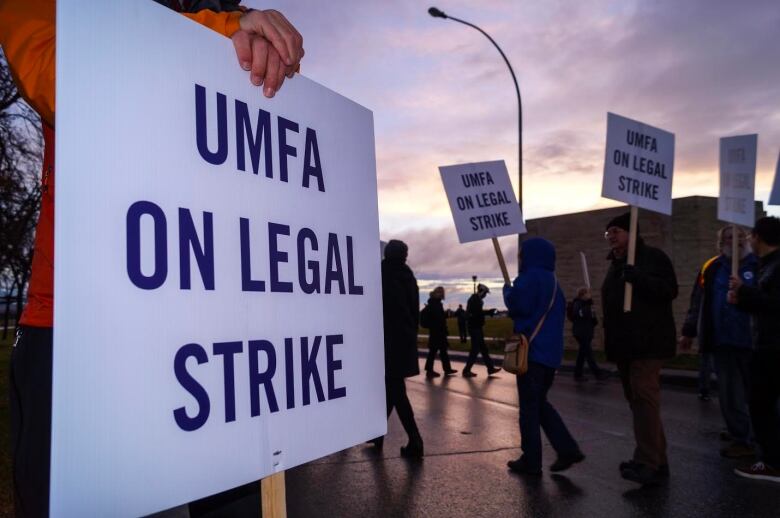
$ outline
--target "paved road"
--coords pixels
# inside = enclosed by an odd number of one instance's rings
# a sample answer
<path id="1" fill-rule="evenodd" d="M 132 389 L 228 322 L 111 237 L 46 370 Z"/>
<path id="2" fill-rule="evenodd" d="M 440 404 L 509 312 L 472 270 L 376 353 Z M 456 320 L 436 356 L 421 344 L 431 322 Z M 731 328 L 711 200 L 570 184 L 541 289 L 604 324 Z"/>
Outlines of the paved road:
<path id="1" fill-rule="evenodd" d="M 616 465 L 629 456 L 633 446 L 628 412 L 618 382 L 575 384 L 567 374 L 559 376 L 550 396 L 588 457 L 586 461 L 561 475 L 545 474 L 539 481 L 528 480 L 508 472 L 504 463 L 519 455 L 518 411 L 513 375 L 504 374 L 487 380 L 483 368 L 476 368 L 479 377 L 468 380 L 459 376 L 427 382 L 422 376 L 406 381 L 425 443 L 426 457 L 422 462 L 411 462 L 399 457 L 399 447 L 405 443 L 405 436 L 395 414 L 391 419 L 383 453 L 377 453 L 370 445 L 358 446 L 287 472 L 288 513 L 291 517 L 466 516 L 657 517 L 780 516 L 780 486 L 771 483 L 746 481 L 731 474 L 736 462 L 721 459 L 718 454 L 721 421 L 716 400 L 700 403 L 694 393 L 665 388 L 662 403 L 669 448 L 671 479 L 668 487 L 644 489 L 621 479 Z M 554 452 L 546 444 L 544 461 L 546 466 L 554 460 Z"/>

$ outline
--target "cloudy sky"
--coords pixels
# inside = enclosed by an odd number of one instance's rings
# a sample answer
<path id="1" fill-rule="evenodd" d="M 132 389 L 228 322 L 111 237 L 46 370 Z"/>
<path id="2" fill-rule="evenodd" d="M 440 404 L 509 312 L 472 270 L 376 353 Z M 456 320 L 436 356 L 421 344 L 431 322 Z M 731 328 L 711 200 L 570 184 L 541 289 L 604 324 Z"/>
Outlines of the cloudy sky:
<path id="1" fill-rule="evenodd" d="M 524 183 L 526 218 L 533 218 L 615 205 L 600 196 L 608 110 L 668 130 L 676 135 L 674 196 L 717 195 L 718 139 L 727 135 L 759 133 L 757 198 L 766 201 L 780 150 L 780 5 L 777 1 L 677 0 L 524 0 L 436 0 L 437 8 L 481 26 L 501 45 L 518 75 L 524 106 Z M 410 262 L 420 278 L 428 280 L 499 276 L 491 243 L 458 244 L 437 166 L 504 158 L 515 183 L 517 160 L 517 102 L 510 74 L 494 47 L 475 30 L 452 21 L 432 18 L 426 12 L 432 1 L 390 0 L 264 1 L 261 6 L 278 8 L 299 28 L 305 40 L 304 74 L 373 110 L 375 119 L 381 237 L 403 239 L 410 244 Z M 502 239 L 506 257 L 515 257 L 514 238 Z"/>

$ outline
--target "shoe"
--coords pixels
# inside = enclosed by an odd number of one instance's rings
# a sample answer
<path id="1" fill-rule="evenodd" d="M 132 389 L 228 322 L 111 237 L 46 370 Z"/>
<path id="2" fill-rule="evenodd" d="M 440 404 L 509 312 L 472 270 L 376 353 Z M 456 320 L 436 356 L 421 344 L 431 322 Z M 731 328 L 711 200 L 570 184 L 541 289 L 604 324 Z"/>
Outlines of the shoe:
<path id="1" fill-rule="evenodd" d="M 754 448 L 745 444 L 737 442 L 733 442 L 729 445 L 719 450 L 722 457 L 733 459 L 753 457 L 755 454 Z"/>
<path id="2" fill-rule="evenodd" d="M 549 468 L 551 472 L 558 472 L 566 470 L 574 464 L 583 461 L 585 458 L 585 456 L 580 450 L 575 453 L 563 455 L 559 455 L 556 460 Z"/>
<path id="3" fill-rule="evenodd" d="M 633 460 L 629 460 L 620 463 L 619 470 L 622 472 L 627 469 L 636 469 L 643 464 Z M 661 476 L 668 477 L 670 473 L 668 464 L 659 466 L 658 471 Z"/>
<path id="4" fill-rule="evenodd" d="M 488 369 L 488 376 L 494 375 L 502 370 L 500 367 L 495 367 Z"/>
<path id="5" fill-rule="evenodd" d="M 736 475 L 747 478 L 776 482 L 780 482 L 780 470 L 775 469 L 761 462 L 757 462 L 753 464 L 754 465 L 737 468 L 734 471 Z"/>
<path id="6" fill-rule="evenodd" d="M 709 402 L 711 399 L 710 395 L 707 393 L 699 393 L 698 398 L 700 401 L 705 402 Z"/>
<path id="7" fill-rule="evenodd" d="M 421 439 L 414 440 L 410 439 L 409 443 L 407 445 L 400 448 L 400 453 L 402 457 L 407 458 L 414 458 L 418 459 L 424 457 L 424 448 L 423 443 Z"/>
<path id="8" fill-rule="evenodd" d="M 426 374 L 426 378 L 430 379 L 439 377 L 442 375 L 437 372 L 433 371 L 427 371 Z"/>
<path id="9" fill-rule="evenodd" d="M 470 371 L 465 370 L 462 372 L 462 376 L 468 378 L 476 377 L 478 375 Z"/>
<path id="10" fill-rule="evenodd" d="M 610 378 L 610 373 L 606 371 L 600 371 L 596 376 L 597 381 L 604 381 Z"/>
<path id="11" fill-rule="evenodd" d="M 658 486 L 665 482 L 668 478 L 668 466 L 665 472 L 662 468 L 654 469 L 643 464 L 635 463 L 631 466 L 627 467 L 621 471 L 622 478 L 635 482 L 643 486 Z"/>
<path id="12" fill-rule="evenodd" d="M 367 441 L 367 444 L 372 444 L 376 449 L 381 450 L 383 449 L 384 436 L 381 436 Z"/>
<path id="13" fill-rule="evenodd" d="M 582 376 L 576 376 L 575 375 L 574 380 L 579 383 L 584 382 L 585 382 L 589 379 L 585 376 L 581 375 Z"/>
<path id="14" fill-rule="evenodd" d="M 443 373 L 447 376 L 450 376 L 455 374 L 459 372 L 458 371 L 457 369 L 450 369 L 448 370 L 447 370 Z"/>
<path id="15" fill-rule="evenodd" d="M 515 460 L 511 460 L 507 462 L 507 466 L 512 472 L 523 475 L 538 476 L 542 475 L 542 469 L 530 469 L 526 464 L 522 456 Z"/>

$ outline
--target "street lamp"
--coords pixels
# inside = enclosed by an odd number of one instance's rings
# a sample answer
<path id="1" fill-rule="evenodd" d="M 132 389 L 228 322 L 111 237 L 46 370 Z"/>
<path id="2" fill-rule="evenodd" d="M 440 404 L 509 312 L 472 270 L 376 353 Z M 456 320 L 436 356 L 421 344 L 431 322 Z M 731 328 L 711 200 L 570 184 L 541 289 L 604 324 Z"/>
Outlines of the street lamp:
<path id="1" fill-rule="evenodd" d="M 522 143 L 522 105 L 520 92 L 518 82 L 512 67 L 508 59 L 500 47 L 492 37 L 479 27 L 471 23 L 455 17 L 447 15 L 442 11 L 435 7 L 430 7 L 428 12 L 432 17 L 453 20 L 473 28 L 477 30 L 490 40 L 501 55 L 510 71 L 516 90 L 518 105 L 518 202 L 521 213 L 523 209 L 523 166 Z M 522 235 L 518 235 L 518 250 L 519 252 Z"/>
<path id="2" fill-rule="evenodd" d="M 473 286 L 473 293 L 476 293 L 476 288 L 477 276 L 475 275 L 472 276 Z"/>

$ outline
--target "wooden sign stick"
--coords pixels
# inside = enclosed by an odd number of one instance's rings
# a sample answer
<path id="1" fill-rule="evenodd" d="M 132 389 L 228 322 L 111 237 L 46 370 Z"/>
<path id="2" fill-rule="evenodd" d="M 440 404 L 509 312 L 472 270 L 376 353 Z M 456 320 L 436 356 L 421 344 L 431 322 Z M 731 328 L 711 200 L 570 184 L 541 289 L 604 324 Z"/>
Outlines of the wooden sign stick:
<path id="1" fill-rule="evenodd" d="M 511 282 L 503 255 L 501 251 L 499 243 L 496 237 L 492 237 L 492 241 L 494 248 L 503 276 L 505 283 L 506 284 L 511 286 Z"/>
<path id="2" fill-rule="evenodd" d="M 261 480 L 261 498 L 262 516 L 265 518 L 286 518 L 285 472 L 282 471 L 269 476 Z"/>
<path id="3" fill-rule="evenodd" d="M 627 264 L 631 265 L 635 265 L 636 246 L 637 238 L 638 208 L 635 206 L 631 206 L 630 211 L 630 219 L 629 242 L 627 256 Z M 630 282 L 625 284 L 624 307 L 624 312 L 630 312 L 632 308 L 633 286 Z"/>
<path id="4" fill-rule="evenodd" d="M 739 249 L 738 245 L 739 241 L 738 229 L 736 224 L 732 224 L 732 276 L 738 277 L 740 260 L 739 255 Z"/>

